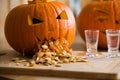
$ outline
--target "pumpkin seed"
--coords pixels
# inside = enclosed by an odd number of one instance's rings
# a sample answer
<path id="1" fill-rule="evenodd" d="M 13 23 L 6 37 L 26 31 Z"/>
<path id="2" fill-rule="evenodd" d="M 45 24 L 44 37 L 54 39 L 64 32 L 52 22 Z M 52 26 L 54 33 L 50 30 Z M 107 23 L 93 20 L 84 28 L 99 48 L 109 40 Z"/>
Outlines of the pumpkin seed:
<path id="1" fill-rule="evenodd" d="M 59 45 L 59 41 L 57 39 L 55 42 L 54 40 L 54 45 Z"/>
<path id="2" fill-rule="evenodd" d="M 18 64 L 20 63 L 16 63 L 16 66 L 20 65 Z"/>
<path id="3" fill-rule="evenodd" d="M 29 67 L 33 67 L 35 65 L 35 61 L 33 60 L 32 59 L 29 63 Z"/>
<path id="4" fill-rule="evenodd" d="M 14 58 L 10 61 L 17 61 L 21 59 L 18 58 Z"/>
<path id="5" fill-rule="evenodd" d="M 50 60 L 52 61 L 48 64 L 55 65 L 58 63 L 54 60 Z"/>
<path id="6" fill-rule="evenodd" d="M 59 64 L 58 64 L 56 65 L 54 66 L 56 67 L 63 67 Z"/>
<path id="7" fill-rule="evenodd" d="M 45 44 L 41 46 L 43 49 L 48 49 L 48 46 Z"/>

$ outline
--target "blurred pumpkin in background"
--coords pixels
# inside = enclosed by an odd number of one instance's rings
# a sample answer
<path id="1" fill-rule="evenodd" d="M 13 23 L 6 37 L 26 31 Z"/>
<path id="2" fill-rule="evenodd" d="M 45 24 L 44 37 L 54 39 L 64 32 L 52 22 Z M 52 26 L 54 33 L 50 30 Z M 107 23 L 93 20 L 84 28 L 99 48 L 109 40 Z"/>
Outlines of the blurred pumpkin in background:
<path id="1" fill-rule="evenodd" d="M 99 29 L 100 31 L 99 46 L 98 44 L 99 48 L 107 49 L 107 43 L 105 30 L 108 29 L 120 29 L 120 1 L 118 0 L 93 0 L 93 1 L 85 6 L 80 13 L 77 20 L 79 33 L 80 33 L 81 37 L 85 40 L 84 30 L 87 29 Z"/>
<path id="2" fill-rule="evenodd" d="M 65 4 L 58 2 L 52 2 L 49 0 L 35 0 L 31 1 L 28 1 L 28 4 L 24 4 L 16 7 L 10 11 L 6 18 L 5 25 L 5 35 L 8 42 L 12 47 L 14 49 L 17 51 L 23 53 L 21 52 L 28 53 L 32 53 L 34 48 L 36 47 L 38 42 L 42 43 L 45 40 L 60 40 L 60 42 L 63 38 L 67 40 L 69 44 L 68 47 L 70 47 L 74 39 L 76 30 L 76 25 L 74 17 L 72 12 L 69 7 L 68 8 Z"/>

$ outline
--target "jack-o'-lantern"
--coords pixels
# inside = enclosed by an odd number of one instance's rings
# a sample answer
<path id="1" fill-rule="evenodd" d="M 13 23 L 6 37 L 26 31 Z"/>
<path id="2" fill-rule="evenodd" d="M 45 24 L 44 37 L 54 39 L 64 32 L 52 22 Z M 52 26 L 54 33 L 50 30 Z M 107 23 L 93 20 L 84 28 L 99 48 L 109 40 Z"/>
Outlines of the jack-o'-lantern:
<path id="1" fill-rule="evenodd" d="M 78 17 L 77 24 L 78 22 L 78 29 L 81 36 L 85 41 L 85 39 L 84 30 L 87 29 L 99 29 L 100 31 L 99 44 L 99 48 L 100 48 L 106 49 L 107 47 L 107 43 L 105 30 L 108 29 L 120 29 L 120 1 L 118 0 L 94 0 L 83 8 Z"/>
<path id="2" fill-rule="evenodd" d="M 61 41 L 64 39 L 69 42 L 68 46 L 69 48 L 72 43 L 74 39 L 75 36 L 76 26 L 75 20 L 72 12 L 69 7 L 68 8 L 65 4 L 58 2 L 56 2 L 48 0 L 34 0 L 32 1 L 28 1 L 28 4 L 24 4 L 16 7 L 10 11 L 6 18 L 5 25 L 5 35 L 8 42 L 12 47 L 13 48 L 17 51 L 23 53 L 33 53 L 34 48 L 37 46 L 38 42 L 42 44 L 46 39 L 48 41 L 53 40 L 57 40 Z"/>

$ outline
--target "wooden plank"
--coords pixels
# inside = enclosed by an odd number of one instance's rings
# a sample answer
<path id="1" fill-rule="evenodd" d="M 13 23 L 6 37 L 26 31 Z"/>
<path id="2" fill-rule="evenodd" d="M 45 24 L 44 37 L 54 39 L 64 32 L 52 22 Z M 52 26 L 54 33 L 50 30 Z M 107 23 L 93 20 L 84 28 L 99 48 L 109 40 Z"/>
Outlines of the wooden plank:
<path id="1" fill-rule="evenodd" d="M 64 71 L 60 70 L 46 69 L 33 69 L 29 68 L 25 69 L 26 68 L 22 69 L 24 68 L 12 68 L 14 67 L 10 68 L 4 68 L 6 67 L 2 68 L 0 71 L 3 73 L 1 74 L 6 74 L 6 72 L 8 72 L 7 75 L 8 73 L 11 74 L 18 74 L 22 75 L 20 74 L 25 75 L 32 75 L 47 76 L 61 77 L 76 78 L 80 78 L 80 79 L 84 78 L 85 80 L 85 78 L 90 79 L 117 79 L 117 74 L 115 73 L 102 73 L 98 72 L 100 73 L 96 72 L 90 72 L 76 71 L 72 71 L 62 70 Z"/>
<path id="2" fill-rule="evenodd" d="M 14 51 L 4 51 L 2 52 L 0 54 L 2 53 L 2 55 L 0 55 L 0 74 L 18 74 L 29 75 L 33 75 L 50 76 L 64 77 L 75 78 L 79 78 L 96 79 L 118 79 L 120 67 L 120 57 L 116 58 L 106 58 L 104 54 L 105 54 L 107 54 L 102 52 L 103 54 L 104 55 L 100 55 L 99 57 L 88 59 L 90 61 L 86 62 L 81 62 L 65 64 L 62 64 L 61 67 L 49 66 L 35 65 L 37 66 L 31 67 L 24 66 L 24 64 L 17 65 L 14 63 L 10 61 L 13 58 L 18 57 L 23 58 L 20 54 Z M 80 54 L 84 52 L 79 51 L 74 51 L 74 54 L 78 55 L 82 55 Z"/>

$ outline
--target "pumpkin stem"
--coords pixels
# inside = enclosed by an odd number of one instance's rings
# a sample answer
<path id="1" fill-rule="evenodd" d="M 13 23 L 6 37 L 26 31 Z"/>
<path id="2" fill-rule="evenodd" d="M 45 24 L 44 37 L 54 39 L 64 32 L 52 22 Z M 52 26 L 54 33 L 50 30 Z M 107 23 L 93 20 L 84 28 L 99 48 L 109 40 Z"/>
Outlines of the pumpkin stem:
<path id="1" fill-rule="evenodd" d="M 28 1 L 29 4 L 33 3 L 37 3 L 46 2 L 50 2 L 52 0 L 28 0 Z"/>

